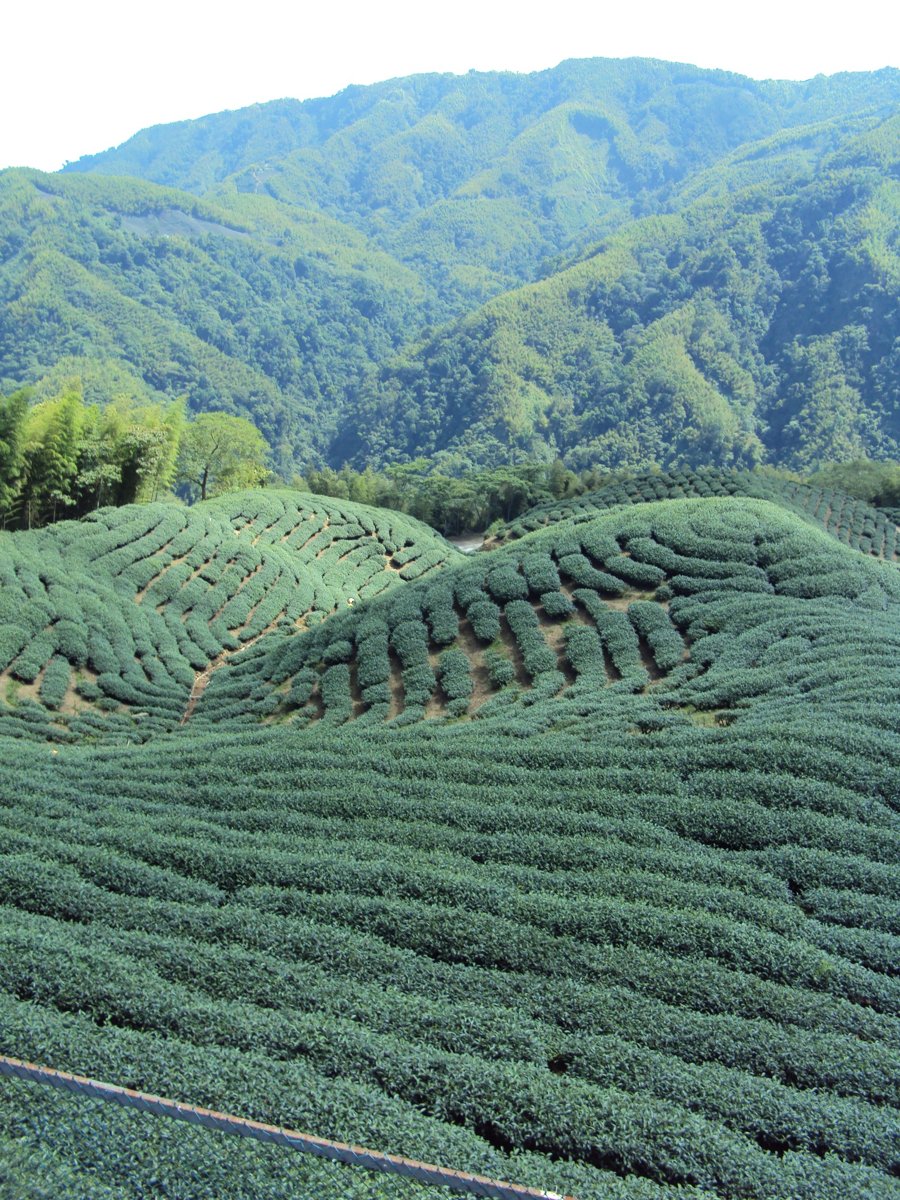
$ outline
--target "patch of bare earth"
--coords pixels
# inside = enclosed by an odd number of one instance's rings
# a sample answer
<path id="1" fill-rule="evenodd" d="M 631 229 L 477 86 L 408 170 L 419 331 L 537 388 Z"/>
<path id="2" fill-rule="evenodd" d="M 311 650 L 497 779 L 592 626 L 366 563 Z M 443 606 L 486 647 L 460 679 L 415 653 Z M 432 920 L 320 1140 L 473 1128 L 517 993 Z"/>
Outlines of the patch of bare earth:
<path id="1" fill-rule="evenodd" d="M 237 647 L 224 649 L 214 658 L 207 665 L 202 671 L 196 673 L 194 681 L 180 725 L 183 726 L 190 720 L 214 673 L 227 665 L 232 657 L 253 645 L 274 630 L 284 615 L 283 609 L 263 630 Z"/>
<path id="2" fill-rule="evenodd" d="M 478 710 L 496 691 L 485 663 L 483 647 L 476 637 L 469 621 L 466 617 L 459 613 L 459 632 L 455 643 L 468 657 L 470 665 L 470 675 L 474 686 L 469 702 L 468 710 L 470 714 Z"/>
<path id="3" fill-rule="evenodd" d="M 394 719 L 404 710 L 405 702 L 405 695 L 402 680 L 402 665 L 396 652 L 392 646 L 388 650 L 390 666 L 389 686 L 391 695 L 391 699 L 386 720 Z"/>

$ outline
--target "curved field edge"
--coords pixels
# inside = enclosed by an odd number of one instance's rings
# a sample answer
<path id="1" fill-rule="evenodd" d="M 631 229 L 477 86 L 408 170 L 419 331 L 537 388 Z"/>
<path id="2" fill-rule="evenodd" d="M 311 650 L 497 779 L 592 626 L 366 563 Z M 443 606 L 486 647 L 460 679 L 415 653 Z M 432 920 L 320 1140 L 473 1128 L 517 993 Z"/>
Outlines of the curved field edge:
<path id="1" fill-rule="evenodd" d="M 213 674 L 237 652 L 278 628 L 304 629 L 336 611 L 431 572 L 460 555 L 431 529 L 401 514 L 285 491 L 239 493 L 189 509 L 163 504 L 106 509 L 81 522 L 66 522 L 38 532 L 0 535 L 0 701 L 6 701 L 2 722 L 30 723 L 46 737 L 144 736 L 174 727 L 192 711 Z"/>
<path id="2" fill-rule="evenodd" d="M 853 549 L 890 561 L 897 561 L 900 545 L 900 533 L 894 513 L 873 507 L 840 491 L 815 487 L 771 473 L 707 468 L 695 470 L 649 472 L 632 476 L 585 495 L 544 502 L 527 510 L 519 516 L 494 528 L 487 548 L 493 547 L 562 520 L 588 520 L 598 513 L 622 505 L 634 505 L 668 499 L 725 497 L 765 499 L 780 505 L 810 521 Z"/>
<path id="3" fill-rule="evenodd" d="M 0 806 L 0 1029 L 11 1054 L 317 1133 L 587 1197 L 714 1196 L 729 1200 L 890 1195 L 896 1184 L 900 993 L 897 988 L 900 575 L 767 501 L 710 499 L 648 504 L 549 528 L 333 616 L 307 632 L 271 633 L 236 659 L 228 675 L 280 697 L 272 665 L 296 680 L 288 655 L 315 647 L 334 703 L 289 725 L 211 719 L 215 680 L 189 724 L 141 746 L 9 739 Z M 476 711 L 430 720 L 421 653 L 437 630 L 451 658 L 440 687 L 466 702 L 458 605 L 503 683 Z M 401 663 L 401 684 L 423 701 L 367 720 L 338 686 L 380 629 Z M 572 626 L 557 645 L 546 632 L 555 622 Z M 245 1194 L 265 1195 L 266 1175 Z"/>

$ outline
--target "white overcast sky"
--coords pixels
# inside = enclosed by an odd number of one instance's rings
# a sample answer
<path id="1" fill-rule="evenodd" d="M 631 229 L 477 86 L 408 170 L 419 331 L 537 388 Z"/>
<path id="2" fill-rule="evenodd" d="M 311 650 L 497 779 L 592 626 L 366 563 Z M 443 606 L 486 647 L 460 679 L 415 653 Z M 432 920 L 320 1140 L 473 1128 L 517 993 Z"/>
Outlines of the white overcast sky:
<path id="1" fill-rule="evenodd" d="M 526 72 L 554 66 L 564 58 L 647 56 L 732 70 L 758 78 L 807 79 L 817 74 L 900 66 L 900 7 L 895 0 L 856 0 L 851 4 L 766 0 L 731 5 L 725 0 L 613 0 L 517 0 L 453 0 L 436 4 L 406 0 L 296 0 L 291 4 L 259 0 L 114 0 L 35 0 L 7 5 L 2 20 L 4 52 L 0 69 L 0 166 L 27 165 L 55 171 L 63 162 L 119 144 L 141 128 L 286 96 L 301 98 L 331 95 L 345 87 L 423 71 L 512 70 Z"/>

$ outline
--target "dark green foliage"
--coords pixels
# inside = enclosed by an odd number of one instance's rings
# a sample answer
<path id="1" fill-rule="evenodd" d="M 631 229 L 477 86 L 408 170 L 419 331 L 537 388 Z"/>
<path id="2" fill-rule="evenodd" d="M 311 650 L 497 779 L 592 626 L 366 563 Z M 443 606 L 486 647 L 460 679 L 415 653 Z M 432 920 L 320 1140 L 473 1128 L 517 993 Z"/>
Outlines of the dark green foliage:
<path id="1" fill-rule="evenodd" d="M 516 677 L 515 667 L 507 656 L 492 648 L 485 651 L 484 660 L 491 680 L 494 686 L 499 689 L 513 682 Z"/>
<path id="2" fill-rule="evenodd" d="M 342 391 L 353 377 L 397 345 L 404 328 L 424 307 L 425 290 L 414 274 L 344 225 L 252 197 L 221 198 L 215 205 L 185 194 L 132 180 L 67 179 L 35 172 L 9 171 L 0 176 L 0 237 L 5 247 L 1 284 L 5 317 L 0 322 L 0 390 L 33 381 L 39 394 L 75 377 L 91 399 L 106 402 L 125 393 L 150 403 L 190 395 L 192 409 L 251 416 L 270 445 L 283 447 L 276 465 L 289 475 L 295 461 L 303 465 L 320 456 L 334 427 Z"/>
<path id="3" fill-rule="evenodd" d="M 0 540 L 0 611 L 26 622 L 12 661 L 41 662 L 37 689 L 4 670 L 0 807 L 0 1032 L 8 1052 L 201 1104 L 595 1200 L 830 1200 L 891 1194 L 896 1166 L 900 1023 L 897 806 L 900 584 L 896 565 L 851 548 L 795 510 L 795 499 L 698 498 L 597 506 L 466 559 L 401 516 L 291 493 L 245 493 L 185 510 L 146 505 Z M 143 1136 L 111 1114 L 103 1130 L 78 1110 L 5 1084 L 0 1091 L 0 1168 L 20 1178 L 31 1163 L 69 1200 L 109 1186 L 132 1198 L 161 1185 L 186 1199 L 192 1171 L 228 1200 L 321 1187 L 342 1195 L 402 1196 L 395 1186 L 298 1165 L 287 1182 L 275 1157 L 247 1158 L 191 1131 Z M 442 553 L 434 574 L 409 583 L 401 571 Z M 50 707 L 74 683 L 76 712 Z"/>
<path id="4" fill-rule="evenodd" d="M 874 122 L 862 137 L 859 128 L 836 122 L 817 153 L 774 165 L 784 140 L 764 141 L 692 180 L 658 213 L 587 246 L 574 266 L 504 295 L 437 331 L 363 382 L 353 402 L 341 454 L 364 462 L 367 446 L 378 446 L 380 461 L 399 461 L 423 452 L 478 465 L 560 456 L 569 468 L 753 466 L 765 460 L 804 471 L 851 459 L 898 458 L 898 435 L 893 390 L 900 319 L 896 296 L 897 117 Z"/>
<path id="5" fill-rule="evenodd" d="M 44 672 L 40 689 L 41 702 L 50 709 L 58 709 L 62 703 L 69 685 L 71 674 L 71 667 L 67 658 L 56 654 L 48 663 Z"/>
<path id="6" fill-rule="evenodd" d="M 440 660 L 440 683 L 448 701 L 448 712 L 452 715 L 460 715 L 466 712 L 473 687 L 470 671 L 470 662 L 466 654 L 454 647 L 442 653 Z"/>
<path id="7" fill-rule="evenodd" d="M 671 624 L 664 609 L 657 603 L 637 600 L 628 606 L 628 618 L 640 638 L 644 639 L 648 645 L 656 666 L 662 672 L 670 671 L 680 664 L 685 654 L 685 647 L 681 637 Z"/>
<path id="8" fill-rule="evenodd" d="M 523 599 L 528 593 L 528 585 L 525 579 L 515 568 L 514 564 L 508 564 L 494 569 L 488 574 L 486 582 L 488 592 L 494 599 L 502 604 L 515 599 Z"/>
<path id="9" fill-rule="evenodd" d="M 566 594 L 560 591 L 544 592 L 540 597 L 540 601 L 546 615 L 552 618 L 564 617 L 572 613 L 574 609 L 572 602 Z"/>
<path id="10" fill-rule="evenodd" d="M 345 663 L 339 663 L 326 669 L 322 676 L 320 684 L 321 695 L 327 718 L 337 721 L 344 721 L 350 716 L 351 708 L 349 693 L 349 669 Z"/>
<path id="11" fill-rule="evenodd" d="M 459 624 L 457 615 L 454 609 L 454 599 L 452 587 L 446 584 L 439 584 L 430 589 L 426 598 L 425 611 L 428 619 L 431 639 L 436 645 L 446 645 L 455 641 L 458 633 Z"/>
<path id="12" fill-rule="evenodd" d="M 43 531 L 5 535 L 0 610 L 27 620 L 32 629 L 4 623 L 0 651 L 13 686 L 38 684 L 38 696 L 47 709 L 57 710 L 67 692 L 71 668 L 90 671 L 90 677 L 76 680 L 77 696 L 105 711 L 122 712 L 123 728 L 142 738 L 161 728 L 174 728 L 188 707 L 199 676 L 266 634 L 310 624 L 327 614 L 335 614 L 333 633 L 340 633 L 339 611 L 362 597 L 397 587 L 398 575 L 390 566 L 397 552 L 423 576 L 455 554 L 444 541 L 411 518 L 293 492 L 236 493 L 187 510 L 174 505 L 145 505 L 101 510 L 83 523 L 60 523 Z M 318 655 L 328 665 L 348 662 L 356 652 L 352 643 L 335 635 Z M 349 716 L 349 701 L 338 699 L 344 676 L 337 672 L 329 690 L 333 718 Z M 293 694 L 296 704 L 309 702 L 315 689 L 301 681 Z M 360 686 L 388 678 L 368 679 L 366 665 Z"/>
<path id="13" fill-rule="evenodd" d="M 550 594 L 557 592 L 560 587 L 560 580 L 558 570 L 551 556 L 545 553 L 526 556 L 522 562 L 522 570 L 531 595 Z"/>
<path id="14" fill-rule="evenodd" d="M 501 541 L 521 537 L 526 533 L 563 520 L 590 521 L 596 514 L 621 505 L 632 505 L 661 500 L 697 497 L 752 497 L 769 500 L 807 517 L 846 544 L 862 540 L 863 530 L 870 530 L 869 544 L 853 548 L 893 561 L 900 546 L 900 530 L 885 514 L 841 492 L 824 491 L 777 474 L 705 469 L 680 472 L 657 472 L 628 476 L 599 490 L 564 501 L 554 501 L 536 506 L 496 532 L 496 538 Z M 601 547 L 596 555 L 585 545 L 587 552 L 638 586 L 653 586 L 661 577 L 641 562 L 630 563 L 619 557 L 608 558 Z"/>
<path id="15" fill-rule="evenodd" d="M 613 594 L 619 594 L 623 589 L 622 582 L 605 572 L 599 571 L 593 567 L 587 558 L 583 554 L 564 554 L 560 559 L 559 564 L 560 570 L 564 576 L 574 584 L 599 590 Z"/>
<path id="16" fill-rule="evenodd" d="M 505 612 L 506 618 L 521 655 L 526 671 L 533 678 L 544 672 L 555 671 L 557 663 L 556 656 L 547 645 L 541 632 L 537 617 L 531 604 L 523 600 L 512 600 L 506 605 Z"/>
<path id="17" fill-rule="evenodd" d="M 274 450 L 274 468 L 284 481 L 302 469 L 315 490 L 360 502 L 389 503 L 389 487 L 410 497 L 410 509 L 449 533 L 508 519 L 543 497 L 517 469 L 483 487 L 462 469 L 535 461 L 553 468 L 547 495 L 566 496 L 578 470 L 627 466 L 753 465 L 765 459 L 809 471 L 831 462 L 899 456 L 893 385 L 897 372 L 896 204 L 898 75 L 894 70 L 819 78 L 813 83 L 762 82 L 687 66 L 639 60 L 569 62 L 536 74 L 425 75 L 350 90 L 330 99 L 279 102 L 151 130 L 60 175 L 8 170 L 0 178 L 0 390 L 10 394 L 31 383 L 37 400 L 58 394 L 74 378 L 92 403 L 127 396 L 147 405 L 187 395 L 192 411 L 251 417 Z M 112 463 L 94 437 L 81 474 L 82 500 L 134 499 L 135 467 L 159 446 L 143 436 Z M 46 515 L 71 507 L 64 420 L 41 464 L 48 483 L 28 501 Z M 23 468 L 17 416 L 5 406 L 0 428 L 0 497 Z M 367 467 L 392 464 L 402 473 L 437 454 L 440 468 L 428 489 L 374 480 Z M 354 481 L 339 469 L 350 460 L 360 468 Z"/>
<path id="18" fill-rule="evenodd" d="M 477 639 L 486 643 L 493 642 L 499 635 L 499 609 L 491 600 L 486 597 L 470 604 L 465 612 Z"/>

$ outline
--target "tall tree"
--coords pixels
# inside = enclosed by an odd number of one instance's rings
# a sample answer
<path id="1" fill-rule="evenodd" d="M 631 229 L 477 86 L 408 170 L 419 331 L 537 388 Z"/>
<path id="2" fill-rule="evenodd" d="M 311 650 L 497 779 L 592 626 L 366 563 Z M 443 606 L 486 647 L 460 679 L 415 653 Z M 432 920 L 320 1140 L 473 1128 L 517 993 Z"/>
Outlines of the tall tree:
<path id="1" fill-rule="evenodd" d="M 79 389 L 73 387 L 66 390 L 59 398 L 38 404 L 29 411 L 25 424 L 25 483 L 23 489 L 26 525 L 30 527 L 45 520 L 54 521 L 76 506 L 78 465 L 85 411 Z"/>
<path id="2" fill-rule="evenodd" d="M 24 440 L 25 422 L 28 406 L 28 393 L 23 389 L 6 398 L 0 398 L 0 521 L 5 522 L 8 514 L 19 494 L 24 463 Z"/>
<path id="3" fill-rule="evenodd" d="M 265 439 L 252 423 L 242 418 L 220 413 L 204 413 L 187 425 L 182 436 L 178 464 L 178 479 L 203 501 L 209 496 L 240 488 L 258 486 L 269 475 L 266 463 L 269 449 Z"/>

